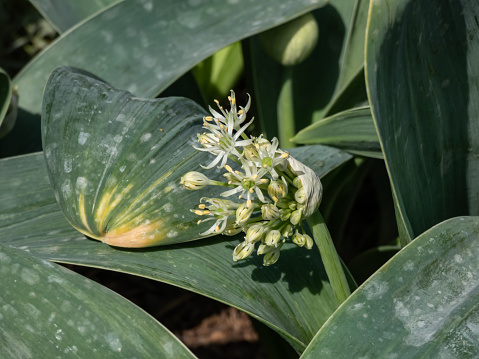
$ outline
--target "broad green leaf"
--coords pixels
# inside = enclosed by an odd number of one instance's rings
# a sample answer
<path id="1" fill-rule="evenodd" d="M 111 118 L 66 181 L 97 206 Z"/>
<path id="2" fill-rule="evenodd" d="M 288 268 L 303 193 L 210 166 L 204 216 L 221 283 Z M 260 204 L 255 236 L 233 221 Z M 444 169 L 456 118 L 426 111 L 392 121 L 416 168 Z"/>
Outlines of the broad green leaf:
<path id="1" fill-rule="evenodd" d="M 220 50 L 205 60 L 199 63 L 192 71 L 204 98 L 206 104 L 213 103 L 213 99 L 225 98 L 229 95 L 229 91 L 234 88 L 242 73 L 244 68 L 244 63 L 242 49 L 239 41 Z"/>
<path id="2" fill-rule="evenodd" d="M 64 0 L 60 1 L 42 0 L 29 0 L 37 9 L 50 23 L 59 33 L 63 33 L 81 21 L 97 12 L 102 10 L 109 6 L 123 0 Z"/>
<path id="3" fill-rule="evenodd" d="M 348 32 L 343 49 L 341 61 L 341 72 L 337 86 L 338 93 L 342 92 L 351 82 L 364 67 L 364 52 L 366 28 L 368 16 L 369 0 L 356 0 L 350 23 L 348 27 Z"/>
<path id="4" fill-rule="evenodd" d="M 121 247 L 142 247 L 182 242 L 195 239 L 212 224 L 208 222 L 197 225 L 198 216 L 188 210 L 198 205 L 201 197 L 217 197 L 224 190 L 212 185 L 201 191 L 188 191 L 180 185 L 181 176 L 190 171 L 204 172 L 199 165 L 209 163 L 212 159 L 206 153 L 195 150 L 192 145 L 196 143 L 196 134 L 203 132 L 201 118 L 207 114 L 192 101 L 179 98 L 168 98 L 153 100 L 136 98 L 127 92 L 117 90 L 77 69 L 63 67 L 54 71 L 45 89 L 42 129 L 46 163 L 55 194 L 67 219 L 76 229 L 90 237 Z M 309 165 L 326 173 L 348 156 L 327 150 Z M 218 172 L 206 175 L 221 181 L 222 174 Z M 309 153 L 309 158 L 319 154 Z M 308 149 L 298 151 L 305 153 Z"/>
<path id="5" fill-rule="evenodd" d="M 307 127 L 299 132 L 291 141 L 302 144 L 322 144 L 334 146 L 353 153 L 359 153 L 366 156 L 376 158 L 382 158 L 382 154 L 381 149 L 369 106 L 344 111 L 327 118 L 321 120 Z"/>
<path id="6" fill-rule="evenodd" d="M 458 217 L 443 222 L 422 234 L 389 261 L 344 302 L 317 334 L 301 358 L 318 358 L 322 357 L 337 358 L 361 357 L 376 358 L 398 357 L 405 358 L 477 358 L 479 354 L 479 313 L 477 309 L 477 298 L 479 294 L 479 268 L 478 264 L 479 250 L 479 217 Z"/>
<path id="7" fill-rule="evenodd" d="M 68 32 L 37 57 L 14 79 L 14 83 L 19 86 L 20 106 L 29 112 L 38 113 L 41 108 L 42 91 L 52 70 L 60 66 L 75 66 L 86 70 L 99 76 L 117 88 L 126 89 L 138 96 L 152 97 L 158 94 L 195 65 L 225 46 L 289 20 L 324 4 L 326 0 L 283 0 L 280 5 L 276 0 L 264 0 L 260 5 L 254 0 L 248 0 L 239 2 L 218 0 L 191 4 L 186 0 L 155 0 L 147 1 L 133 0 L 117 3 Z M 242 26 L 232 26 L 233 22 Z"/>
<path id="8" fill-rule="evenodd" d="M 93 358 L 141 357 L 160 358 L 196 358 L 193 354 L 171 333 L 153 318 L 136 306 L 119 295 L 92 281 L 53 263 L 38 258 L 21 250 L 0 244 L 0 285 L 2 289 L 0 296 L 0 316 L 2 323 L 0 327 L 0 340 L 2 348 L 2 356 L 9 358 L 43 358 L 66 357 Z"/>
<path id="9" fill-rule="evenodd" d="M 11 98 L 12 94 L 12 88 L 9 76 L 4 70 L 0 68 L 0 127 L 7 113 Z"/>
<path id="10" fill-rule="evenodd" d="M 479 75 L 479 37 L 475 35 L 479 13 L 479 3 L 472 1 L 445 1 L 423 2 L 404 0 L 392 2 L 382 0 L 372 2 L 367 34 L 366 65 L 366 78 L 371 107 L 392 185 L 393 194 L 397 203 L 399 227 L 405 229 L 404 241 L 408 241 L 432 226 L 448 218 L 466 214 L 479 215 L 479 187 L 476 182 L 479 172 L 479 121 Z"/>
<path id="11" fill-rule="evenodd" d="M 208 238 L 180 245 L 131 250 L 119 249 L 85 238 L 68 224 L 56 202 L 48 178 L 42 153 L 0 160 L 0 230 L 2 234 L 2 242 L 28 251 L 45 259 L 96 267 L 139 275 L 172 284 L 207 296 L 238 308 L 244 311 L 279 332 L 298 350 L 303 350 L 314 335 L 336 307 L 334 295 L 328 282 L 316 248 L 310 251 L 289 244 L 283 247 L 281 258 L 273 267 L 263 267 L 261 256 L 255 256 L 241 263 L 232 262 L 232 251 L 241 240 L 241 236 Z M 327 168 L 331 169 L 351 157 L 346 155 L 322 158 L 322 146 L 307 146 L 291 151 L 294 156 L 317 170 L 319 175 Z M 187 214 L 189 204 L 187 208 L 175 208 L 180 215 Z"/>

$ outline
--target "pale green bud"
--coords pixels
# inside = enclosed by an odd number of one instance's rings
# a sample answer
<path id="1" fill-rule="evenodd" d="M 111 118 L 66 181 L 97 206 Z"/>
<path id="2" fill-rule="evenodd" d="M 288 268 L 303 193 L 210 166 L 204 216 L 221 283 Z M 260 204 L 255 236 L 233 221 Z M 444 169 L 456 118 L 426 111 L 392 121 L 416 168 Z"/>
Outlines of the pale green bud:
<path id="1" fill-rule="evenodd" d="M 183 186 L 185 188 L 188 190 L 198 190 L 203 188 L 210 183 L 210 180 L 203 174 L 199 172 L 192 171 L 187 173 L 181 178 L 180 182 Z"/>
<path id="2" fill-rule="evenodd" d="M 262 218 L 269 221 L 272 220 L 279 218 L 280 214 L 278 209 L 275 205 L 271 204 L 264 204 L 266 205 L 262 205 L 261 210 L 262 214 Z"/>
<path id="3" fill-rule="evenodd" d="M 282 231 L 282 235 L 287 238 L 288 237 L 290 237 L 293 233 L 293 226 L 291 224 L 287 224 L 283 229 Z"/>
<path id="4" fill-rule="evenodd" d="M 280 254 L 280 248 L 273 248 L 275 249 L 271 250 L 265 254 L 263 258 L 263 262 L 264 266 L 268 266 L 273 264 L 276 263 L 279 258 Z"/>
<path id="5" fill-rule="evenodd" d="M 265 244 L 269 246 L 277 246 L 281 238 L 281 232 L 278 230 L 271 230 L 266 236 L 265 240 Z"/>
<path id="6" fill-rule="evenodd" d="M 305 240 L 305 247 L 308 249 L 312 249 L 312 248 L 314 244 L 314 242 L 312 238 L 308 235 L 307 234 L 303 234 L 303 236 Z"/>
<path id="7" fill-rule="evenodd" d="M 233 255 L 233 260 L 236 261 L 241 260 L 246 258 L 253 252 L 254 248 L 254 243 L 241 242 L 234 250 Z"/>
<path id="8" fill-rule="evenodd" d="M 255 224 L 248 228 L 248 229 L 246 233 L 245 241 L 248 243 L 254 243 L 258 241 L 263 237 L 266 232 L 266 227 L 262 224 Z"/>
<path id="9" fill-rule="evenodd" d="M 292 237 L 292 241 L 297 245 L 300 247 L 303 247 L 306 243 L 306 239 L 302 234 L 297 231 L 296 232 Z"/>
<path id="10" fill-rule="evenodd" d="M 293 181 L 293 185 L 297 188 L 299 189 L 299 188 L 303 187 L 302 182 L 300 177 L 295 177 Z"/>
<path id="11" fill-rule="evenodd" d="M 288 208 L 293 211 L 297 209 L 298 203 L 294 201 L 290 201 L 288 205 Z"/>
<path id="12" fill-rule="evenodd" d="M 248 221 L 252 214 L 254 209 L 254 205 L 250 204 L 248 207 L 248 202 L 244 202 L 246 203 L 241 204 L 236 211 L 236 224 L 240 225 Z"/>
<path id="13" fill-rule="evenodd" d="M 304 187 L 303 187 L 299 189 L 298 189 L 295 194 L 295 199 L 298 203 L 302 204 L 306 203 L 306 193 Z"/>
<path id="14" fill-rule="evenodd" d="M 289 219 L 290 219 L 290 221 L 293 225 L 297 225 L 301 220 L 302 216 L 302 210 L 297 210 L 293 212 L 292 213 Z"/>
<path id="15" fill-rule="evenodd" d="M 244 147 L 243 148 L 243 153 L 247 160 L 248 159 L 250 161 L 257 161 L 259 160 L 259 156 L 257 151 L 254 145 L 249 145 Z"/>
<path id="16" fill-rule="evenodd" d="M 287 182 L 286 182 L 283 177 L 282 181 L 276 180 L 278 181 L 271 181 L 268 187 L 267 191 L 270 196 L 275 202 L 282 198 L 286 196 L 288 192 L 288 187 Z"/>
<path id="17" fill-rule="evenodd" d="M 236 235 L 242 231 L 242 227 L 241 227 L 235 223 L 230 223 L 232 224 L 227 225 L 223 233 L 221 233 L 230 236 Z"/>
<path id="18" fill-rule="evenodd" d="M 276 248 L 274 246 L 270 246 L 262 243 L 262 244 L 259 245 L 257 252 L 258 255 L 265 254 Z"/>
<path id="19" fill-rule="evenodd" d="M 289 209 L 280 209 L 279 212 L 280 217 L 281 221 L 287 221 L 291 215 L 291 210 Z"/>
<path id="20" fill-rule="evenodd" d="M 282 198 L 277 202 L 276 201 L 276 206 L 279 208 L 289 208 L 289 206 L 292 201 L 290 199 Z M 295 201 L 294 203 L 296 203 Z"/>
<path id="21" fill-rule="evenodd" d="M 319 34 L 319 28 L 313 15 L 308 13 L 289 22 L 262 33 L 259 36 L 262 46 L 266 53 L 284 66 L 289 66 L 299 64 L 309 56 L 316 46 Z"/>

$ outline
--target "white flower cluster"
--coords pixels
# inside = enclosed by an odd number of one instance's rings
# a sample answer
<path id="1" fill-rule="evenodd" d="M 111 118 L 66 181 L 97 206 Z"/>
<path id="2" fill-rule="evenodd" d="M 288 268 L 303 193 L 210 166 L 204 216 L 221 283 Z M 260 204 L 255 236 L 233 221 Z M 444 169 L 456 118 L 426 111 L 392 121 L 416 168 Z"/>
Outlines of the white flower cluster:
<path id="1" fill-rule="evenodd" d="M 230 110 L 226 110 L 215 100 L 220 112 L 210 107 L 211 116 L 204 117 L 204 128 L 208 131 L 198 135 L 198 141 L 202 147 L 194 147 L 200 151 L 206 151 L 216 156 L 211 163 L 203 168 L 210 169 L 219 164 L 218 168 L 225 168 L 225 182 L 211 180 L 200 172 L 189 172 L 182 177 L 181 183 L 187 190 L 198 190 L 207 185 L 215 185 L 229 188 L 219 196 L 226 197 L 237 195 L 241 203 L 229 200 L 216 198 L 202 198 L 200 204 L 192 212 L 198 215 L 208 217 L 199 221 L 214 221 L 213 225 L 201 235 L 218 234 L 234 235 L 243 231 L 246 239 L 236 247 L 233 253 L 234 262 L 243 259 L 252 253 L 258 243 L 257 254 L 264 254 L 264 265 L 274 264 L 279 258 L 281 248 L 289 237 L 296 245 L 310 249 L 314 246 L 312 238 L 304 232 L 302 221 L 313 213 L 319 206 L 322 193 L 321 183 L 313 171 L 278 148 L 278 141 L 275 137 L 271 142 L 261 136 L 257 137 L 248 137 L 244 132 L 254 119 L 246 123 L 246 116 L 251 104 L 251 97 L 245 107 L 237 109 L 235 95 L 231 90 L 230 103 Z M 233 168 L 227 164 L 228 160 L 232 161 Z"/>

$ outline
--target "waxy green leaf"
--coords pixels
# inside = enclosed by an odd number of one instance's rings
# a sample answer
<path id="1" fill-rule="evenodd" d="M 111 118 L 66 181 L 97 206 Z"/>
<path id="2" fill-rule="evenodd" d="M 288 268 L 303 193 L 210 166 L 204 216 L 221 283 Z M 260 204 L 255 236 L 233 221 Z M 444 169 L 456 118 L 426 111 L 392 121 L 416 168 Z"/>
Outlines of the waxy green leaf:
<path id="1" fill-rule="evenodd" d="M 0 316 L 2 323 L 0 327 L 0 341 L 2 345 L 2 356 L 10 358 L 39 358 L 68 357 L 93 358 L 143 357 L 168 358 L 196 358 L 177 338 L 153 318 L 136 306 L 119 295 L 94 282 L 51 262 L 36 257 L 23 251 L 0 243 L 0 285 L 2 289 L 0 296 Z"/>
<path id="2" fill-rule="evenodd" d="M 397 216 L 403 242 L 407 242 L 437 223 L 457 215 L 479 215 L 479 187 L 476 182 L 479 175 L 479 101 L 479 64 L 477 60 L 479 52 L 479 37 L 477 33 L 477 20 L 479 16 L 479 2 L 466 0 L 425 2 L 408 0 L 389 1 L 381 0 L 371 2 L 367 35 L 366 62 L 366 78 L 372 113 L 376 124 L 398 211 Z"/>
<path id="3" fill-rule="evenodd" d="M 477 309 L 477 300 L 479 293 L 479 268 L 478 264 L 479 252 L 479 217 L 458 217 L 443 222 L 422 234 L 398 253 L 352 294 L 331 317 L 318 333 L 303 354 L 302 359 L 326 357 L 334 358 L 363 357 L 377 358 L 382 357 L 429 358 L 476 358 L 479 354 L 479 313 Z"/>
<path id="4" fill-rule="evenodd" d="M 341 112 L 330 117 L 321 120 L 307 127 L 299 132 L 291 141 L 302 144 L 321 144 L 334 146 L 340 148 L 349 152 L 375 158 L 382 158 L 382 154 L 381 149 L 376 131 L 369 107 L 360 107 Z"/>

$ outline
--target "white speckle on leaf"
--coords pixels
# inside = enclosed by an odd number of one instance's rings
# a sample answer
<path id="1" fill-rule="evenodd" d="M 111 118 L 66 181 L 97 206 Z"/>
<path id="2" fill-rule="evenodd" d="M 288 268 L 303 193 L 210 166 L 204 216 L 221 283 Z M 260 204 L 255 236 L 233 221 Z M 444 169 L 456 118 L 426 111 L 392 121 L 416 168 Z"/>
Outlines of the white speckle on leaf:
<path id="1" fill-rule="evenodd" d="M 58 329 L 55 334 L 55 338 L 58 340 L 62 340 L 63 334 L 64 334 L 62 329 Z"/>
<path id="2" fill-rule="evenodd" d="M 38 283 L 40 278 L 37 272 L 31 269 L 27 268 L 23 268 L 21 272 L 21 277 L 24 282 L 31 285 Z"/>
<path id="3" fill-rule="evenodd" d="M 120 143 L 122 141 L 123 137 L 120 135 L 115 135 L 114 137 L 114 141 L 118 143 Z"/>
<path id="4" fill-rule="evenodd" d="M 411 260 L 409 260 L 405 262 L 403 269 L 407 271 L 411 271 L 414 270 L 415 266 L 414 267 L 414 262 Z"/>
<path id="5" fill-rule="evenodd" d="M 65 173 L 70 173 L 72 170 L 72 159 L 70 158 L 66 159 L 65 158 L 64 165 L 64 169 Z"/>
<path id="6" fill-rule="evenodd" d="M 166 213 L 167 212 L 172 212 L 174 209 L 174 207 L 172 203 L 168 203 L 163 206 L 163 207 Z"/>
<path id="7" fill-rule="evenodd" d="M 141 137 L 140 141 L 142 142 L 146 142 L 147 141 L 152 137 L 151 133 L 146 133 L 142 136 Z"/>
<path id="8" fill-rule="evenodd" d="M 80 145 L 84 145 L 85 144 L 87 140 L 90 135 L 89 133 L 81 132 L 80 131 L 78 138 L 78 142 Z"/>
<path id="9" fill-rule="evenodd" d="M 363 288 L 367 298 L 369 300 L 376 298 L 379 298 L 388 291 L 390 285 L 386 282 L 372 281 L 368 283 L 363 287 Z"/>
<path id="10" fill-rule="evenodd" d="M 116 352 L 120 352 L 122 348 L 121 342 L 118 336 L 114 333 L 110 333 L 104 336 L 104 337 L 107 342 L 112 350 Z"/>
<path id="11" fill-rule="evenodd" d="M 174 230 L 170 230 L 167 234 L 168 239 L 169 238 L 173 238 L 177 236 L 178 234 L 178 232 Z"/>
<path id="12" fill-rule="evenodd" d="M 84 177 L 78 177 L 76 183 L 76 188 L 80 190 L 82 190 L 86 188 L 88 182 L 86 178 Z"/>
<path id="13" fill-rule="evenodd" d="M 120 172 L 122 172 L 123 173 L 126 168 L 126 166 L 124 165 L 119 168 Z"/>
<path id="14" fill-rule="evenodd" d="M 454 259 L 456 263 L 462 263 L 463 261 L 462 256 L 458 254 L 456 254 L 455 256 L 454 254 Z"/>

